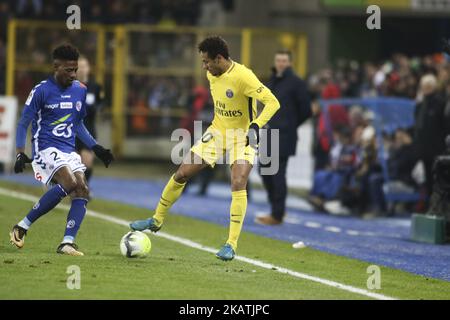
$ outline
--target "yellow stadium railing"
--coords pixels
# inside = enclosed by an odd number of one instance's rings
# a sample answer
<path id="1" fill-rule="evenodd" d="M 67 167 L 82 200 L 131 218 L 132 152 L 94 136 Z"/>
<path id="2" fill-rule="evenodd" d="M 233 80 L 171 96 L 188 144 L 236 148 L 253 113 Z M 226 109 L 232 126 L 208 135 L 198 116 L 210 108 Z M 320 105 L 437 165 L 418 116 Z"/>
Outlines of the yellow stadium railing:
<path id="1" fill-rule="evenodd" d="M 108 88 L 109 94 L 108 98 L 112 123 L 111 138 L 114 152 L 119 156 L 124 153 L 124 146 L 127 140 L 127 117 L 143 114 L 128 105 L 130 90 L 138 91 L 142 88 L 129 87 L 130 77 L 137 77 L 157 79 L 166 77 L 191 79 L 195 83 L 204 83 L 205 76 L 200 60 L 196 55 L 196 46 L 206 35 L 219 34 L 228 40 L 233 58 L 253 69 L 261 79 L 267 79 L 270 75 L 270 69 L 275 51 L 280 48 L 289 49 L 294 53 L 294 69 L 303 77 L 307 72 L 307 39 L 304 33 L 271 29 L 246 28 L 242 29 L 236 28 L 215 29 L 192 27 L 170 27 L 136 24 L 114 25 L 105 25 L 83 22 L 81 30 L 68 30 L 64 22 L 57 22 L 11 19 L 8 24 L 8 39 L 6 81 L 6 95 L 17 95 L 21 88 L 16 87 L 16 76 L 25 73 L 41 75 L 51 73 L 52 67 L 50 59 L 37 62 L 30 58 L 31 52 L 27 52 L 27 42 L 37 43 L 37 47 L 49 56 L 51 48 L 59 43 L 47 43 L 50 35 L 57 34 L 59 40 L 74 41 L 82 53 L 89 52 L 97 83 Z M 161 38 L 182 37 L 189 39 L 190 53 L 184 65 L 171 65 L 161 66 L 149 63 L 143 64 L 139 61 L 146 61 L 134 47 L 139 46 L 142 41 L 152 41 L 152 36 Z M 183 117 L 187 111 L 179 106 L 166 111 L 151 110 L 147 115 L 160 119 L 168 115 L 177 118 Z"/>

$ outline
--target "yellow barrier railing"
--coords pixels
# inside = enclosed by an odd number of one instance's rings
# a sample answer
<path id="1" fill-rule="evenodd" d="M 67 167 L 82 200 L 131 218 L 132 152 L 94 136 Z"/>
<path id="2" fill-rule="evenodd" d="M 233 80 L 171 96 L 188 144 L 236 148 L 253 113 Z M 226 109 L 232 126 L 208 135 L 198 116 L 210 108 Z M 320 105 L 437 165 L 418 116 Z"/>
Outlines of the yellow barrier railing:
<path id="1" fill-rule="evenodd" d="M 10 96 L 14 95 L 14 74 L 15 60 L 16 38 L 16 30 L 17 26 L 15 20 L 11 20 L 8 25 L 8 39 L 7 54 L 6 77 L 6 95 Z"/>
<path id="2" fill-rule="evenodd" d="M 83 23 L 81 30 L 67 30 L 65 22 L 33 21 L 11 19 L 8 24 L 8 39 L 6 81 L 6 95 L 15 95 L 17 91 L 15 87 L 17 72 L 24 73 L 49 74 L 52 69 L 51 60 L 35 63 L 30 58 L 30 52 L 22 52 L 28 31 L 35 42 L 46 42 L 49 32 L 60 32 L 62 38 L 75 43 L 83 54 L 85 48 L 95 48 L 91 55 L 96 82 L 109 89 L 113 130 L 111 135 L 114 152 L 120 156 L 123 152 L 125 140 L 127 139 L 127 117 L 142 114 L 127 105 L 130 90 L 147 90 L 144 88 L 128 87 L 130 77 L 149 77 L 158 79 L 167 77 L 190 78 L 196 84 L 204 82 L 205 74 L 201 67 L 201 61 L 196 55 L 196 44 L 208 35 L 219 34 L 228 40 L 233 58 L 253 69 L 261 79 L 267 79 L 270 75 L 270 66 L 273 60 L 273 53 L 280 48 L 290 49 L 294 54 L 294 68 L 303 78 L 307 71 L 307 37 L 302 33 L 268 29 L 243 28 L 210 29 L 193 27 L 165 27 L 136 24 L 118 25 L 104 25 L 92 23 Z M 142 64 L 141 53 L 131 45 L 138 46 L 140 41 L 151 41 L 150 36 L 166 37 L 187 36 L 190 40 L 191 52 L 186 63 L 182 65 L 171 65 L 161 66 L 150 62 Z M 154 117 L 170 116 L 180 118 L 182 114 L 179 107 L 167 112 L 150 111 L 148 115 Z"/>

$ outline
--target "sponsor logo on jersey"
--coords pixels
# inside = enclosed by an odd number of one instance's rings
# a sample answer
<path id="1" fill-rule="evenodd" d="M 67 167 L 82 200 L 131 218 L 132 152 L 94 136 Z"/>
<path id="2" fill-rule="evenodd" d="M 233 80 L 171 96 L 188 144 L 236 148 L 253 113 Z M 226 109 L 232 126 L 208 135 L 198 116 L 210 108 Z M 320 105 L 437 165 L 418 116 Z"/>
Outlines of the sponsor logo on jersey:
<path id="1" fill-rule="evenodd" d="M 221 116 L 228 117 L 240 117 L 243 115 L 241 111 L 239 110 L 226 110 L 215 108 L 215 112 Z"/>
<path id="2" fill-rule="evenodd" d="M 226 96 L 229 98 L 232 98 L 234 94 L 232 90 L 230 89 L 229 88 L 226 92 Z"/>
<path id="3" fill-rule="evenodd" d="M 72 136 L 72 132 L 73 124 L 71 123 L 72 124 L 60 123 L 62 124 L 58 124 L 52 131 L 53 134 L 58 137 L 70 138 Z"/>
<path id="4" fill-rule="evenodd" d="M 225 110 L 226 108 L 226 104 L 216 100 L 215 111 L 215 113 L 221 116 L 226 117 L 241 117 L 243 114 L 241 110 Z"/>
<path id="5" fill-rule="evenodd" d="M 80 111 L 82 106 L 82 102 L 81 101 L 77 101 L 76 104 L 76 110 L 79 112 Z"/>
<path id="6" fill-rule="evenodd" d="M 57 104 L 52 104 L 44 105 L 44 108 L 49 109 L 55 109 L 59 107 L 59 103 L 55 103 Z"/>
<path id="7" fill-rule="evenodd" d="M 61 102 L 60 104 L 60 108 L 63 109 L 72 109 L 73 105 L 73 103 L 71 102 Z"/>
<path id="8" fill-rule="evenodd" d="M 52 127 L 53 125 L 57 125 L 63 123 L 70 118 L 72 114 L 70 113 L 51 123 Z"/>
<path id="9" fill-rule="evenodd" d="M 50 125 L 55 126 L 52 132 L 55 136 L 60 137 L 69 138 L 73 135 L 72 134 L 73 123 L 65 123 L 65 121 L 69 120 L 72 114 L 70 113 L 51 123 Z"/>

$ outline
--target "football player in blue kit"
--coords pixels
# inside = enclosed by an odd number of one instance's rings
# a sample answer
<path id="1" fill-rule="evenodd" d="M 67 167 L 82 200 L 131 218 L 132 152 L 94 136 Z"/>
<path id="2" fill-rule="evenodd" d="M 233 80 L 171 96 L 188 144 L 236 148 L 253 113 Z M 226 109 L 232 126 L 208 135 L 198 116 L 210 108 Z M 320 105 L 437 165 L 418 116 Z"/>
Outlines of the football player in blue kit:
<path id="1" fill-rule="evenodd" d="M 77 137 L 99 157 L 107 168 L 114 159 L 112 153 L 98 144 L 88 131 L 84 125 L 83 119 L 86 115 L 86 86 L 76 80 L 79 54 L 78 50 L 70 44 L 64 44 L 56 48 L 53 52 L 54 74 L 34 87 L 27 100 L 17 127 L 16 142 L 17 157 L 14 169 L 16 173 L 23 172 L 26 163 L 31 163 L 36 179 L 49 187 L 47 191 L 20 222 L 14 226 L 10 234 L 11 243 L 21 249 L 24 245 L 24 239 L 27 232 L 33 223 L 55 207 L 64 197 L 69 196 L 72 200 L 68 215 L 66 228 L 63 240 L 57 249 L 57 253 L 78 256 L 83 256 L 74 241 L 85 215 L 89 193 L 84 172 L 86 168 L 82 163 L 80 157 L 75 151 L 75 137 Z M 32 160 L 24 153 L 28 126 L 32 122 Z"/>

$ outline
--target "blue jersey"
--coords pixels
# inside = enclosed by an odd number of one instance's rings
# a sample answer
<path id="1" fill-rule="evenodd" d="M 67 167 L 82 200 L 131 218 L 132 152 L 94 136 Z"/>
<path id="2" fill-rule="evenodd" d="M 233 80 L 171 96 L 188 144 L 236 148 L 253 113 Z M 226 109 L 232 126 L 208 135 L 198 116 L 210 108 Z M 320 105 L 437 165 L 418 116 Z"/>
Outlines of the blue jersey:
<path id="1" fill-rule="evenodd" d="M 73 81 L 70 87 L 64 88 L 59 85 L 52 76 L 34 87 L 31 92 L 27 100 L 17 129 L 16 145 L 19 149 L 25 147 L 26 131 L 31 121 L 32 123 L 32 141 L 33 158 L 39 151 L 50 147 L 54 147 L 63 152 L 70 153 L 75 150 L 75 136 L 77 136 L 91 149 L 96 143 L 83 124 L 83 119 L 87 113 L 85 104 L 87 88 L 80 81 Z"/>

